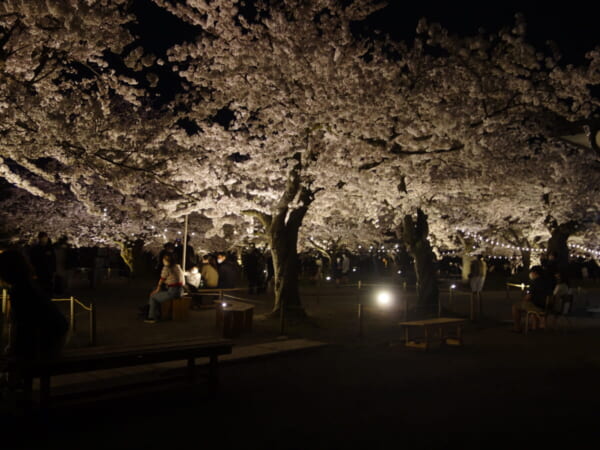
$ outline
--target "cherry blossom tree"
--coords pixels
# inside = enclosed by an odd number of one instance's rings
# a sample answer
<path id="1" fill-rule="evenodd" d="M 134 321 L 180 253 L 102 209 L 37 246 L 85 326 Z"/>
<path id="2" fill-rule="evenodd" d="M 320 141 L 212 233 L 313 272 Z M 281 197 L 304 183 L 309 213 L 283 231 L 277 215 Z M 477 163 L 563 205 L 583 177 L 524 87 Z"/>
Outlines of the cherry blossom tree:
<path id="1" fill-rule="evenodd" d="M 383 5 L 367 0 L 340 2 L 329 0 L 237 3 L 223 0 L 177 2 L 154 0 L 154 4 L 192 31 L 190 38 L 157 57 L 128 31 L 127 23 L 136 21 L 124 1 L 89 2 L 73 0 L 26 8 L 14 0 L 0 10 L 0 74 L 11 86 L 0 85 L 1 177 L 36 197 L 53 218 L 66 205 L 89 219 L 92 235 L 139 235 L 160 245 L 167 229 L 188 215 L 202 231 L 201 246 L 232 244 L 263 235 L 272 250 L 275 272 L 275 312 L 285 298 L 286 307 L 303 315 L 297 284 L 297 247 L 318 239 L 354 244 L 374 242 L 402 226 L 420 280 L 431 280 L 433 249 L 452 245 L 458 228 L 484 233 L 507 229 L 529 246 L 547 241 L 552 231 L 573 220 L 581 224 L 578 233 L 584 233 L 597 213 L 597 152 L 560 141 L 556 132 L 567 124 L 589 119 L 599 107 L 590 87 L 600 84 L 600 51 L 590 51 L 587 66 L 562 67 L 559 55 L 551 49 L 543 53 L 527 44 L 525 22 L 518 16 L 515 25 L 495 33 L 464 37 L 451 35 L 439 25 L 420 21 L 414 43 L 394 42 L 385 36 L 359 35 L 353 27 Z M 167 69 L 179 79 L 170 97 L 157 90 Z M 115 227 L 99 230 L 90 224 L 104 216 Z M 436 301 L 434 290 L 421 293 L 424 304 Z M 19 220 L 36 210 L 21 210 Z"/>

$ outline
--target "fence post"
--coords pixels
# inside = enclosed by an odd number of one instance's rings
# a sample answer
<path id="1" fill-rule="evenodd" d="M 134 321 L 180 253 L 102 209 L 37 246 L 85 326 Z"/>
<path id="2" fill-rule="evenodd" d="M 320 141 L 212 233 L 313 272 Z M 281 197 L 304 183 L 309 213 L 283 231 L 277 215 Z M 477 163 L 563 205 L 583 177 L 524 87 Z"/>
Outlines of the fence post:
<path id="1" fill-rule="evenodd" d="M 70 298 L 70 329 L 73 331 L 75 331 L 75 323 L 74 304 L 74 298 L 72 295 Z"/>

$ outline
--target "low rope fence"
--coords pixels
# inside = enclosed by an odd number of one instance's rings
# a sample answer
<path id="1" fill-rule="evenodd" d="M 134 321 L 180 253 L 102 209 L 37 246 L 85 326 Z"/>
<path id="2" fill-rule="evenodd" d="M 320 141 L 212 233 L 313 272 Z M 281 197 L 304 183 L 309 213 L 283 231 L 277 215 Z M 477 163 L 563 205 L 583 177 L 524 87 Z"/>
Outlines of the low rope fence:
<path id="1" fill-rule="evenodd" d="M 69 332 L 72 333 L 76 331 L 76 318 L 79 313 L 75 311 L 77 306 L 88 313 L 89 337 L 89 344 L 92 346 L 96 344 L 96 310 L 95 305 L 92 301 L 88 306 L 75 297 L 72 296 L 68 298 L 56 298 L 50 299 L 54 302 L 69 302 L 69 312 L 68 316 L 69 324 Z M 10 297 L 6 289 L 2 289 L 2 310 L 3 322 L 9 326 L 3 326 L 3 334 L 8 334 L 7 340 L 10 345 L 10 321 L 7 319 L 10 311 Z"/>

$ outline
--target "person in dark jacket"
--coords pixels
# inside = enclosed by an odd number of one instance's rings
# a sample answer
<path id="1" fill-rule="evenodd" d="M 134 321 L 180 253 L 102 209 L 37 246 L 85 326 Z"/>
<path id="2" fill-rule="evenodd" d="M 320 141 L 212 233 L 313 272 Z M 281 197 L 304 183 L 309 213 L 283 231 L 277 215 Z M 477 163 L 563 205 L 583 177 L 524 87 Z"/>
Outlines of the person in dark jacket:
<path id="1" fill-rule="evenodd" d="M 237 271 L 236 267 L 232 264 L 228 258 L 226 253 L 222 252 L 217 253 L 217 258 L 219 277 L 219 288 L 226 289 L 234 288 L 237 275 Z"/>
<path id="2" fill-rule="evenodd" d="M 41 288 L 50 296 L 52 296 L 54 289 L 54 278 L 56 270 L 56 258 L 53 245 L 47 233 L 42 231 L 38 234 L 36 243 L 30 248 L 29 254 L 29 258 L 34 271 L 34 276 L 37 280 Z"/>
<path id="3" fill-rule="evenodd" d="M 522 332 L 521 320 L 522 315 L 529 311 L 543 312 L 545 310 L 547 297 L 552 295 L 553 287 L 552 283 L 548 278 L 544 270 L 541 266 L 532 266 L 529 272 L 530 283 L 525 295 L 522 300 L 514 304 L 512 308 L 512 312 L 514 323 L 514 332 Z"/>
<path id="4" fill-rule="evenodd" d="M 65 342 L 68 330 L 68 324 L 67 320 L 52 301 L 50 296 L 33 277 L 32 268 L 23 254 L 16 250 L 8 250 L 0 254 L 0 280 L 7 289 L 10 297 L 12 333 L 10 353 L 18 360 L 47 359 L 57 357 L 60 353 Z"/>

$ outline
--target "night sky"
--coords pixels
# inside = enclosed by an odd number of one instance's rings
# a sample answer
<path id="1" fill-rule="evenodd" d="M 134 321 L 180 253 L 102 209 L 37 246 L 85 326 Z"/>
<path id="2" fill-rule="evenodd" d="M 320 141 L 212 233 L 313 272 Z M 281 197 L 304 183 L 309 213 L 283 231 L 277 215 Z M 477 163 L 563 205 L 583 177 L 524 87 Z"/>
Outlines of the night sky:
<path id="1" fill-rule="evenodd" d="M 548 40 L 554 41 L 563 54 L 563 62 L 579 64 L 585 61 L 584 54 L 600 44 L 600 15 L 591 10 L 592 1 L 587 4 L 579 0 L 566 2 L 531 2 L 510 0 L 504 1 L 482 1 L 478 3 L 449 1 L 440 2 L 389 0 L 386 8 L 375 13 L 369 20 L 369 27 L 386 32 L 397 39 L 411 41 L 419 19 L 424 16 L 430 21 L 439 23 L 453 33 L 475 35 L 480 27 L 489 32 L 496 32 L 501 28 L 514 24 L 514 14 L 520 12 L 524 14 L 528 26 L 527 40 L 543 51 Z M 135 12 L 141 20 L 141 25 L 135 25 L 137 34 L 141 35 L 148 46 L 161 53 L 175 43 L 185 40 L 196 33 L 193 28 L 182 23 L 169 14 L 161 10 L 149 0 L 136 0 L 135 5 Z M 246 0 L 245 4 L 251 4 L 253 0 Z"/>
<path id="2" fill-rule="evenodd" d="M 482 1 L 478 3 L 457 2 L 453 1 L 439 2 L 416 1 L 412 3 L 398 0 L 390 0 L 388 6 L 374 15 L 373 19 L 374 25 L 400 39 L 409 39 L 413 37 L 417 22 L 421 17 L 425 17 L 431 22 L 437 22 L 453 33 L 462 34 L 475 34 L 481 26 L 488 32 L 494 32 L 504 27 L 514 24 L 514 15 L 518 12 L 523 13 L 526 20 L 528 41 L 543 50 L 546 41 L 551 40 L 555 42 L 563 54 L 564 61 L 570 63 L 582 63 L 584 53 L 600 44 L 600 14 L 591 11 L 592 2 L 586 3 L 575 1 L 564 2 L 488 1 Z"/>

